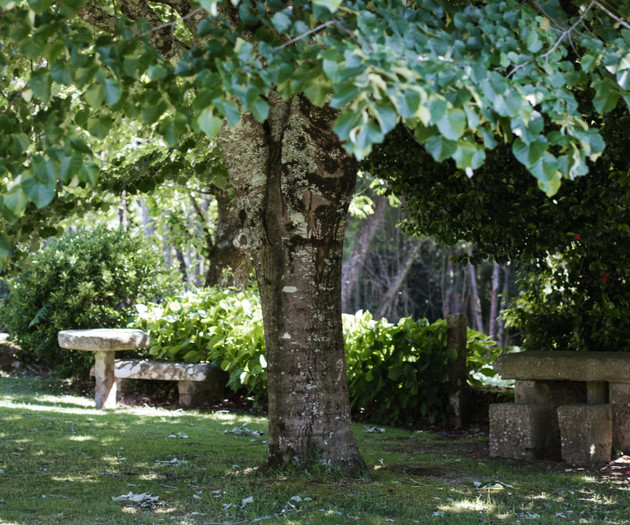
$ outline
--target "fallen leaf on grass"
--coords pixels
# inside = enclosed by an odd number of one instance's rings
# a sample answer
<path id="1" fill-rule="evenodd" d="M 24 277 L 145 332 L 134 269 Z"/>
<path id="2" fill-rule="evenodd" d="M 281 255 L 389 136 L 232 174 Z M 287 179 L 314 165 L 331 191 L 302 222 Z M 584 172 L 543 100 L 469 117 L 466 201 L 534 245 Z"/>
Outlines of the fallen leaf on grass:
<path id="1" fill-rule="evenodd" d="M 502 482 L 497 480 L 493 481 L 485 482 L 473 481 L 475 488 L 479 489 L 502 488 L 513 488 L 513 486 Z"/>
<path id="2" fill-rule="evenodd" d="M 175 457 L 174 457 L 170 460 L 159 460 L 155 461 L 156 464 L 161 465 L 169 465 L 178 466 L 183 465 L 189 463 L 185 460 L 180 460 Z"/>
<path id="3" fill-rule="evenodd" d="M 235 427 L 231 430 L 224 430 L 224 434 L 228 435 L 243 436 L 262 437 L 264 434 L 264 432 L 258 431 L 252 431 L 244 426 L 242 427 Z"/>
<path id="4" fill-rule="evenodd" d="M 157 503 L 159 499 L 159 497 L 148 493 L 136 494 L 130 491 L 128 494 L 116 497 L 112 497 L 112 501 L 129 501 L 133 503 L 138 503 L 142 506 L 151 506 Z"/>

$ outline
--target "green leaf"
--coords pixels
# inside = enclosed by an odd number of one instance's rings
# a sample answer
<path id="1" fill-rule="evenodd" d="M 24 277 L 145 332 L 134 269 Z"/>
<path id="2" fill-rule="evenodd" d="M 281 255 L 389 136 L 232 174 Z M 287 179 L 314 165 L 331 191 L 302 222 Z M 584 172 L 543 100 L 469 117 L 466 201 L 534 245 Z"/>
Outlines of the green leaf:
<path id="1" fill-rule="evenodd" d="M 427 140 L 425 144 L 426 149 L 433 157 L 436 161 L 441 162 L 446 159 L 451 157 L 457 149 L 457 143 L 447 139 L 440 135 L 436 135 Z"/>
<path id="2" fill-rule="evenodd" d="M 108 106 L 112 106 L 116 104 L 120 99 L 121 95 L 121 91 L 119 86 L 117 82 L 112 79 L 108 78 L 105 80 L 104 91 L 105 101 Z"/>
<path id="3" fill-rule="evenodd" d="M 220 113 L 227 119 L 230 126 L 235 126 L 239 122 L 240 118 L 240 111 L 238 107 L 234 102 L 230 101 L 225 101 L 219 98 L 212 100 L 213 104 Z"/>
<path id="4" fill-rule="evenodd" d="M 108 134 L 114 122 L 112 118 L 106 115 L 102 115 L 97 118 L 92 118 L 87 121 L 87 129 L 90 134 L 99 139 L 104 139 Z"/>
<path id="5" fill-rule="evenodd" d="M 458 108 L 449 108 L 440 120 L 436 122 L 439 132 L 447 139 L 457 141 L 463 134 L 466 129 L 467 119 L 465 111 Z"/>
<path id="6" fill-rule="evenodd" d="M 84 165 L 79 171 L 78 175 L 80 180 L 89 184 L 93 186 L 98 180 L 100 170 L 96 164 L 90 163 L 91 164 Z"/>
<path id="7" fill-rule="evenodd" d="M 280 33 L 287 33 L 292 25 L 291 19 L 285 12 L 281 11 L 274 14 L 271 21 L 275 29 Z"/>
<path id="8" fill-rule="evenodd" d="M 264 122 L 268 118 L 269 112 L 269 105 L 262 98 L 258 97 L 253 102 L 250 106 L 250 110 L 258 122 Z"/>
<path id="9" fill-rule="evenodd" d="M 105 90 L 104 86 L 99 83 L 94 83 L 88 87 L 84 95 L 86 101 L 91 107 L 96 108 L 101 106 L 105 98 Z"/>
<path id="10" fill-rule="evenodd" d="M 59 176 L 61 181 L 65 183 L 69 182 L 78 172 L 81 167 L 83 163 L 82 158 L 80 155 L 75 154 L 70 156 L 65 157 L 61 160 L 59 172 Z"/>
<path id="11" fill-rule="evenodd" d="M 361 115 L 352 109 L 347 109 L 340 114 L 335 123 L 333 128 L 335 132 L 342 141 L 344 141 L 348 139 L 351 129 L 356 125 Z"/>
<path id="12" fill-rule="evenodd" d="M 51 94 L 51 89 L 52 79 L 50 73 L 44 69 L 39 69 L 31 74 L 29 84 L 34 95 L 42 101 L 49 101 Z"/>
<path id="13" fill-rule="evenodd" d="M 13 215 L 17 217 L 23 213 L 25 209 L 28 202 L 28 199 L 22 188 L 20 184 L 17 184 L 11 188 L 4 198 L 4 207 L 11 211 Z"/>
<path id="14" fill-rule="evenodd" d="M 341 6 L 342 0 L 313 0 L 313 5 L 323 7 L 327 9 L 332 13 L 336 12 L 339 7 Z"/>
<path id="15" fill-rule="evenodd" d="M 452 156 L 456 163 L 457 168 L 464 169 L 469 177 L 472 176 L 472 171 L 479 168 L 485 160 L 486 155 L 483 147 L 471 142 L 461 141 L 457 143 L 457 148 Z"/>
<path id="16" fill-rule="evenodd" d="M 398 116 L 395 110 L 390 106 L 383 104 L 375 104 L 371 106 L 374 113 L 380 125 L 381 131 L 384 134 L 386 134 L 393 129 L 396 125 L 398 120 Z"/>
<path id="17" fill-rule="evenodd" d="M 215 137 L 220 131 L 222 126 L 223 120 L 215 116 L 210 108 L 205 108 L 201 113 L 197 119 L 197 122 L 201 130 L 211 139 Z"/>
<path id="18" fill-rule="evenodd" d="M 312 82 L 304 89 L 304 93 L 307 98 L 315 105 L 319 107 L 323 106 L 326 100 L 327 95 L 329 94 L 332 88 L 332 84 L 326 79 L 321 78 Z"/>
<path id="19" fill-rule="evenodd" d="M 147 74 L 152 81 L 159 81 L 164 79 L 169 74 L 166 68 L 160 64 L 155 64 L 148 67 Z"/>
<path id="20" fill-rule="evenodd" d="M 11 252 L 13 245 L 10 239 L 4 233 L 0 233 L 0 265 L 7 260 Z"/>
<path id="21" fill-rule="evenodd" d="M 22 180 L 21 184 L 29 200 L 35 204 L 38 209 L 40 209 L 48 205 L 53 199 L 55 195 L 55 190 L 54 185 L 52 186 L 38 182 L 35 177 L 27 177 Z"/>

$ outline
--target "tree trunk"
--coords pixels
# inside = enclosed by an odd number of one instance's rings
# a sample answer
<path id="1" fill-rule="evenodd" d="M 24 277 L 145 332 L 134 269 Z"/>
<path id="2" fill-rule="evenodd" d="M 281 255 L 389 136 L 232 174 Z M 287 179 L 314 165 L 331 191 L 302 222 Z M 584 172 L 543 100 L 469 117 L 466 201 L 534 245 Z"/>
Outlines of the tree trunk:
<path id="1" fill-rule="evenodd" d="M 412 267 L 417 255 L 420 251 L 422 244 L 417 238 L 408 249 L 405 259 L 402 265 L 398 270 L 393 282 L 390 286 L 387 292 L 381 301 L 379 308 L 375 316 L 377 320 L 384 317 L 406 279 L 408 274 Z"/>
<path id="2" fill-rule="evenodd" d="M 341 264 L 346 215 L 356 178 L 357 162 L 346 153 L 331 128 L 337 113 L 326 107 L 319 109 L 298 95 L 285 102 L 272 95 L 269 99 L 270 115 L 265 124 L 260 124 L 247 114 L 235 128 L 222 130 L 220 140 L 243 226 L 243 245 L 247 244 L 253 255 L 262 303 L 268 370 L 269 442 L 267 466 L 283 468 L 292 464 L 303 468 L 318 462 L 351 474 L 363 470 L 365 465 L 357 450 L 351 426 L 341 321 Z"/>
<path id="3" fill-rule="evenodd" d="M 491 290 L 491 296 L 489 317 L 488 324 L 488 336 L 492 339 L 494 339 L 496 334 L 497 322 L 499 303 L 499 290 L 500 270 L 500 266 L 497 262 L 493 263 L 493 268 Z"/>
<path id="4" fill-rule="evenodd" d="M 354 313 L 349 311 L 352 294 L 358 283 L 361 270 L 365 263 L 366 258 L 373 240 L 380 225 L 384 217 L 388 202 L 386 198 L 378 194 L 374 199 L 375 207 L 373 213 L 367 217 L 359 229 L 357 234 L 355 247 L 342 269 L 342 311 L 348 313 Z"/>
<path id="5" fill-rule="evenodd" d="M 244 248 L 245 238 L 243 234 L 241 222 L 239 218 L 239 210 L 230 191 L 213 186 L 210 190 L 217 202 L 217 219 L 213 242 L 209 243 L 209 266 L 204 285 L 209 286 L 220 284 L 224 278 L 226 285 L 244 289 L 252 269 L 251 257 Z M 226 276 L 226 270 L 231 273 Z"/>
<path id="6" fill-rule="evenodd" d="M 470 280 L 470 287 L 471 291 L 470 300 L 470 304 L 473 316 L 474 324 L 475 325 L 474 329 L 480 332 L 483 332 L 484 328 L 482 316 L 481 304 L 478 291 L 476 269 L 475 265 L 469 264 L 468 269 Z"/>

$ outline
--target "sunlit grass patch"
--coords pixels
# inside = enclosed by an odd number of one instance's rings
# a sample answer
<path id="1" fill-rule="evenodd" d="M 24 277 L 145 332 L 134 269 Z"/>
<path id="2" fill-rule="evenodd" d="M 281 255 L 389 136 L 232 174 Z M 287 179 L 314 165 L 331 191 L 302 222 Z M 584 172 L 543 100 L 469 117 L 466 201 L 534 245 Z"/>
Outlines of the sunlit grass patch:
<path id="1" fill-rule="evenodd" d="M 523 463 L 488 458 L 487 437 L 483 430 L 465 435 L 387 428 L 382 432 L 366 432 L 371 426 L 357 423 L 354 432 L 369 469 L 361 479 L 344 479 L 320 473 L 263 474 L 258 468 L 266 459 L 266 419 L 233 413 L 172 410 L 144 406 L 104 411 L 93 409 L 91 398 L 63 394 L 58 383 L 30 378 L 0 378 L 0 523 L 32 524 L 160 524 L 198 524 L 252 522 L 259 519 L 261 523 L 330 524 L 444 523 L 448 525 L 490 523 L 627 523 L 630 484 L 624 477 L 611 480 L 594 471 L 567 471 L 564 465 L 551 462 Z M 253 430 L 262 435 L 226 433 L 237 427 Z"/>

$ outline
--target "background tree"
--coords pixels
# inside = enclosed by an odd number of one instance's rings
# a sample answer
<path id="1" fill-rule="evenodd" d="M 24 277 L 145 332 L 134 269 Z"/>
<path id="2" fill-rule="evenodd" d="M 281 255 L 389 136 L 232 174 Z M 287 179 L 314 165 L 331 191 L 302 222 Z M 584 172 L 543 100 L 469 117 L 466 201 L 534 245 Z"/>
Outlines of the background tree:
<path id="1" fill-rule="evenodd" d="M 269 377 L 269 465 L 308 464 L 315 459 L 353 472 L 364 467 L 353 440 L 349 418 L 340 314 L 341 253 L 345 218 L 360 160 L 401 122 L 438 162 L 450 159 L 471 177 L 499 141 L 512 144 L 512 152 L 550 196 L 558 190 L 562 176 L 573 178 L 588 172 L 586 161 L 600 155 L 605 145 L 595 125 L 583 115 L 573 93 L 590 89 L 596 112 L 607 113 L 627 91 L 628 80 L 626 3 L 613 13 L 595 0 L 565 9 L 555 1 L 531 4 L 514 0 L 484 5 L 430 0 L 409 6 L 389 0 L 342 2 L 331 0 L 222 3 L 206 0 L 198 7 L 185 2 L 157 2 L 155 8 L 142 0 L 101 7 L 72 0 L 53 6 L 45 0 L 24 4 L 3 0 L 0 36 L 12 46 L 0 56 L 3 71 L 2 168 L 7 180 L 1 208 L 8 224 L 0 243 L 4 259 L 24 232 L 20 218 L 25 217 L 32 232 L 51 220 L 46 205 L 83 192 L 98 179 L 101 154 L 81 139 L 84 131 L 102 139 L 127 116 L 155 126 L 168 145 L 185 153 L 180 139 L 187 130 L 218 138 L 243 227 L 243 243 L 253 253 L 262 303 Z M 28 82 L 15 84 L 14 64 L 30 72 Z M 72 110 L 76 96 L 85 103 L 85 112 Z"/>

